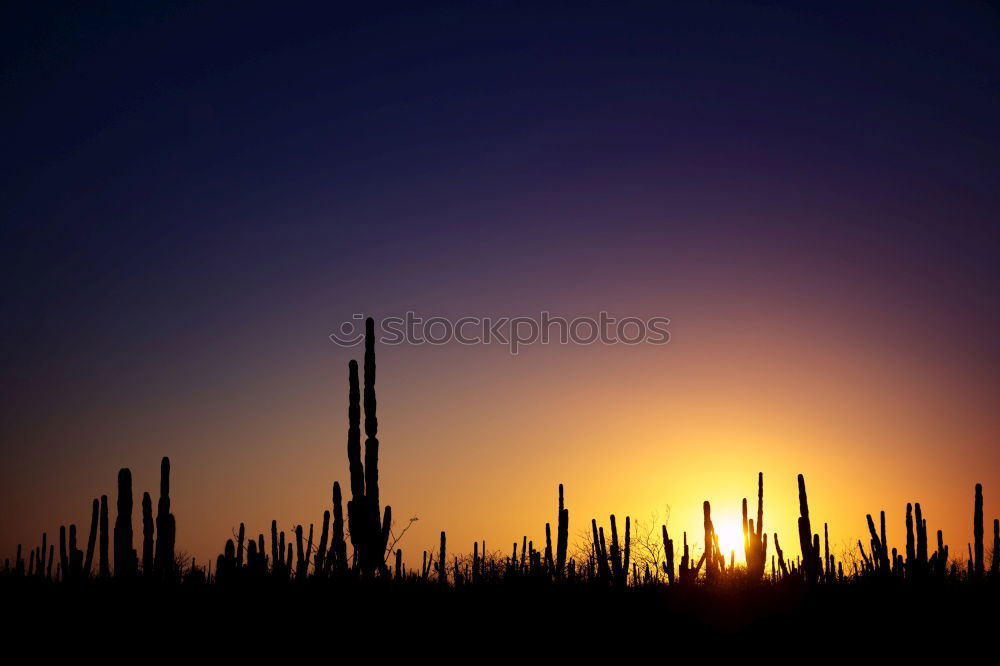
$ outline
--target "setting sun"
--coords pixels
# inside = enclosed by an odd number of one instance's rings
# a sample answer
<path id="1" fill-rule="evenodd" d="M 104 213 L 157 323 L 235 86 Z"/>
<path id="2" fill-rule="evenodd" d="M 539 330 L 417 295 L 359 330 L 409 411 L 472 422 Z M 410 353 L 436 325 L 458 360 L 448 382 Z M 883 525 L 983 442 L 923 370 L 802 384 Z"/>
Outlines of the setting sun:
<path id="1" fill-rule="evenodd" d="M 734 551 L 737 566 L 744 564 L 744 541 L 741 518 L 724 515 L 717 518 L 712 518 L 718 540 L 718 549 L 725 555 L 727 567 Z"/>

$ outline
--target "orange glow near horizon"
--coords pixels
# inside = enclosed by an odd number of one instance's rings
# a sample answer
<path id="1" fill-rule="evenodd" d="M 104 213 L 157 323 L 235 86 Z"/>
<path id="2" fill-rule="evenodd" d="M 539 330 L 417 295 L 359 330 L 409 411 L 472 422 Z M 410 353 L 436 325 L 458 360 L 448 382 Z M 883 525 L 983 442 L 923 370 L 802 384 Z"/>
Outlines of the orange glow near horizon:
<path id="1" fill-rule="evenodd" d="M 506 553 L 525 535 L 543 549 L 545 522 L 555 523 L 557 484 L 565 483 L 572 549 L 585 546 L 592 517 L 609 532 L 609 515 L 633 517 L 633 534 L 650 527 L 655 542 L 665 517 L 679 560 L 683 531 L 696 556 L 703 550 L 702 501 L 710 500 L 722 552 L 743 562 L 741 501 L 745 496 L 755 517 L 757 472 L 764 472 L 764 527 L 769 536 L 768 571 L 777 531 L 787 559 L 798 556 L 796 473 L 805 474 L 814 533 L 829 524 L 832 551 L 840 558 L 867 537 L 864 514 L 887 510 L 890 544 L 902 548 L 905 502 L 921 501 L 932 539 L 939 528 L 959 558 L 971 536 L 972 488 L 984 482 L 987 519 L 997 516 L 1000 485 L 988 388 L 974 400 L 969 390 L 955 394 L 954 364 L 938 368 L 934 357 L 915 367 L 902 349 L 829 347 L 787 339 L 764 343 L 789 323 L 775 322 L 722 345 L 707 332 L 683 328 L 665 348 L 536 346 L 515 357 L 492 347 L 402 347 L 377 349 L 381 496 L 392 507 L 398 533 L 412 516 L 418 518 L 399 545 L 411 566 L 447 531 L 449 552 L 470 552 L 474 541 L 486 539 L 488 551 Z M 267 533 L 273 517 L 286 532 L 320 521 L 335 479 L 346 488 L 346 359 L 361 352 L 353 348 L 319 363 L 302 358 L 278 366 L 264 359 L 249 390 L 241 372 L 170 402 L 148 393 L 149 404 L 92 406 L 70 415 L 78 447 L 61 459 L 40 455 L 20 462 L 9 489 L 24 510 L 4 516 L 3 550 L 11 553 L 18 542 L 32 548 L 44 527 L 52 539 L 62 519 L 87 529 L 90 499 L 105 492 L 114 503 L 115 460 L 133 469 L 137 508 L 143 491 L 157 492 L 158 451 L 172 457 L 172 506 L 178 522 L 178 549 L 204 562 L 214 558 L 242 520 L 249 534 Z M 98 460 L 87 457 L 87 441 L 113 442 L 113 449 Z M 56 489 L 33 503 L 24 502 L 41 488 Z M 68 434 L 52 423 L 46 434 L 54 439 Z M 268 403 L 287 391 L 279 405 Z"/>

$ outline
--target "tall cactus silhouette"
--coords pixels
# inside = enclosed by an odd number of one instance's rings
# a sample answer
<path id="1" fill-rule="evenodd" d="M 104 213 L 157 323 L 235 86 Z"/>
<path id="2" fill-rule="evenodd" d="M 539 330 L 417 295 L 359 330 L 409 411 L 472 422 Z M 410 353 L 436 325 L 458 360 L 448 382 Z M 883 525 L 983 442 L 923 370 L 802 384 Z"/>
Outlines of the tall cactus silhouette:
<path id="1" fill-rule="evenodd" d="M 296 544 L 296 571 L 295 576 L 296 580 L 302 581 L 306 578 L 308 571 L 308 555 L 304 552 L 303 539 L 303 530 L 302 525 L 297 525 L 295 530 Z"/>
<path id="2" fill-rule="evenodd" d="M 347 567 L 346 542 L 345 540 L 342 495 L 339 483 L 335 482 L 333 486 L 333 519 L 330 552 L 332 560 L 330 568 L 336 573 L 342 573 L 346 571 Z"/>
<path id="3" fill-rule="evenodd" d="M 743 499 L 742 508 L 742 520 L 745 548 L 745 556 L 748 575 L 756 579 L 763 577 L 767 559 L 767 535 L 763 530 L 763 474 L 761 471 L 758 475 L 758 496 L 756 522 L 748 516 L 748 507 L 746 498 Z"/>
<path id="4" fill-rule="evenodd" d="M 245 524 L 241 522 L 238 531 L 235 549 L 236 567 L 238 569 L 242 567 L 244 563 L 244 554 L 245 532 Z"/>
<path id="5" fill-rule="evenodd" d="M 615 515 L 610 515 L 611 539 L 611 544 L 608 552 L 610 559 L 612 575 L 612 579 L 615 584 L 620 584 L 620 580 L 623 574 L 622 560 Z"/>
<path id="6" fill-rule="evenodd" d="M 564 491 L 563 484 L 559 484 L 558 511 L 557 537 L 556 558 L 555 566 L 556 568 L 556 577 L 560 579 L 564 577 L 568 545 L 569 519 L 569 513 L 564 504 Z"/>
<path id="7" fill-rule="evenodd" d="M 716 577 L 716 566 L 715 559 L 716 541 L 714 527 L 711 515 L 711 510 L 710 501 L 703 501 L 704 527 L 704 534 L 705 548 L 704 553 L 706 570 L 706 581 L 710 583 L 715 581 Z"/>
<path id="8" fill-rule="evenodd" d="M 156 537 L 154 563 L 154 568 L 160 576 L 169 577 L 175 574 L 175 556 L 176 524 L 174 515 L 170 512 L 170 498 L 169 494 L 170 482 L 170 462 L 168 457 L 163 457 L 161 461 L 160 478 L 160 495 L 158 501 L 156 520 Z"/>
<path id="9" fill-rule="evenodd" d="M 446 558 L 446 532 L 441 530 L 440 537 L 440 550 L 436 568 L 438 576 L 438 583 L 444 586 L 448 585 Z"/>
<path id="10" fill-rule="evenodd" d="M 926 519 L 924 518 L 920 503 L 916 502 L 914 505 L 914 510 L 916 529 L 916 571 L 918 575 L 922 575 L 926 572 L 928 565 L 928 544 Z"/>
<path id="11" fill-rule="evenodd" d="M 133 547 L 132 513 L 133 505 L 131 471 L 127 468 L 122 468 L 118 475 L 118 486 L 117 515 L 114 530 L 114 537 L 115 577 L 124 578 L 134 576 L 138 570 L 137 554 Z"/>
<path id="12" fill-rule="evenodd" d="M 942 530 L 937 530 L 937 541 L 938 547 L 933 557 L 934 563 L 935 574 L 941 577 L 945 576 L 947 572 L 948 561 L 949 557 L 949 550 L 948 546 L 944 544 Z"/>
<path id="13" fill-rule="evenodd" d="M 271 539 L 271 556 L 272 574 L 276 575 L 279 573 L 283 559 L 280 551 L 279 550 L 278 533 L 276 520 L 272 520 L 270 533 Z"/>
<path id="14" fill-rule="evenodd" d="M 984 529 L 982 484 L 977 483 L 975 487 L 974 522 L 973 528 L 974 540 L 974 573 L 976 577 L 982 577 L 984 573 Z"/>
<path id="15" fill-rule="evenodd" d="M 597 575 L 601 581 L 611 581 L 611 571 L 609 565 L 609 559 L 603 529 L 597 526 L 596 519 L 592 519 L 593 545 L 593 550 Z"/>
<path id="16" fill-rule="evenodd" d="M 875 528 L 872 516 L 868 513 L 867 520 L 871 538 L 872 564 L 873 568 L 880 573 L 885 574 L 889 574 L 890 564 L 887 546 L 884 542 L 884 527 L 881 538 Z M 884 512 L 882 512 L 882 522 L 884 526 Z"/>
<path id="17" fill-rule="evenodd" d="M 780 546 L 779 538 L 777 533 L 774 533 L 774 545 L 778 560 L 779 569 L 781 572 L 782 577 L 786 577 L 790 574 L 784 558 L 784 554 Z"/>
<path id="18" fill-rule="evenodd" d="M 99 501 L 95 498 L 92 503 L 92 511 L 91 524 L 88 536 L 88 541 L 86 555 L 83 567 L 83 576 L 90 578 L 92 571 L 93 557 L 95 549 L 99 517 Z M 45 535 L 43 534 L 42 555 L 44 559 L 45 543 Z"/>
<path id="19" fill-rule="evenodd" d="M 675 581 L 674 554 L 674 541 L 670 539 L 666 525 L 661 526 L 664 555 L 663 569 L 666 575 L 669 584 L 673 585 Z"/>
<path id="20" fill-rule="evenodd" d="M 315 574 L 320 575 L 324 572 L 327 549 L 327 544 L 329 536 L 329 531 L 330 511 L 324 511 L 323 520 L 320 539 L 314 561 L 314 570 Z"/>
<path id="21" fill-rule="evenodd" d="M 915 567 L 916 553 L 916 546 L 913 519 L 912 505 L 907 502 L 906 509 L 906 516 L 905 520 L 906 532 L 906 569 L 912 573 Z"/>
<path id="22" fill-rule="evenodd" d="M 554 552 L 552 547 L 551 532 L 551 524 L 547 522 L 545 524 L 545 534 L 546 540 L 544 554 L 544 566 L 547 573 L 555 577 L 555 571 Z"/>
<path id="23" fill-rule="evenodd" d="M 83 567 L 83 560 L 84 556 L 83 552 L 77 548 L 77 529 L 75 524 L 71 524 L 69 531 L 69 554 L 70 574 L 67 579 L 78 580 L 82 577 Z"/>
<path id="24" fill-rule="evenodd" d="M 818 540 L 818 535 L 813 535 L 811 527 L 806 489 L 803 475 L 799 474 L 797 478 L 798 482 L 800 514 L 798 521 L 798 527 L 802 557 L 803 571 L 808 582 L 815 582 L 819 580 L 822 569 L 820 559 Z"/>
<path id="25" fill-rule="evenodd" d="M 348 503 L 348 525 L 360 572 L 366 576 L 389 573 L 385 564 L 385 557 L 391 521 L 391 509 L 386 507 L 385 516 L 381 516 L 379 504 L 378 471 L 379 442 L 377 438 L 377 403 L 375 391 L 376 369 L 374 345 L 374 320 L 369 317 L 366 321 L 364 371 L 365 456 L 363 464 L 361 459 L 360 396 L 357 361 L 352 360 L 349 364 L 349 408 L 348 453 L 352 498 Z"/>
<path id="26" fill-rule="evenodd" d="M 36 576 L 42 578 L 48 578 L 47 574 L 46 565 L 47 541 L 47 533 L 43 532 L 41 545 L 38 551 L 37 559 Z M 51 554 L 49 559 L 51 563 Z M 994 562 L 996 558 L 994 554 Z"/>
<path id="27" fill-rule="evenodd" d="M 142 505 L 143 538 L 142 555 L 142 572 L 144 576 L 151 576 L 153 572 L 154 560 L 154 524 L 151 498 L 148 492 L 144 492 L 143 496 Z"/>
<path id="28" fill-rule="evenodd" d="M 611 533 L 611 546 L 608 555 L 611 565 L 611 580 L 618 587 L 625 587 L 627 583 L 630 555 L 630 517 L 626 516 L 624 542 L 620 544 L 615 517 L 612 513 L 610 517 Z"/>

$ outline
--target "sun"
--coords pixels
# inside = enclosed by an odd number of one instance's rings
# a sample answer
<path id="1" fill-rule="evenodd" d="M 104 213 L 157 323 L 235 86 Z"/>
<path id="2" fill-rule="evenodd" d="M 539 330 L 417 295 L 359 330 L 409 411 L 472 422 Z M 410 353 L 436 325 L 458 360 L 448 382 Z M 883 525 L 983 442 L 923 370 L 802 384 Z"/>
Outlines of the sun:
<path id="1" fill-rule="evenodd" d="M 735 559 L 737 566 L 745 564 L 744 545 L 744 539 L 741 519 L 737 519 L 724 516 L 712 520 L 718 540 L 719 549 L 725 557 L 726 565 L 730 562 L 731 554 L 735 551 Z"/>

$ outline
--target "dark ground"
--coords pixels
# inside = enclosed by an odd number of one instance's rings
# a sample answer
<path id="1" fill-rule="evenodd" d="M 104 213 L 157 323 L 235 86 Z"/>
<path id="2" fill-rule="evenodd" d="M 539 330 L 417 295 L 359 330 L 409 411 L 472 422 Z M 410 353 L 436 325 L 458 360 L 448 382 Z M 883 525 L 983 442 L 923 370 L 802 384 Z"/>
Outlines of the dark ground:
<path id="1" fill-rule="evenodd" d="M 618 591 L 585 586 L 484 585 L 442 589 L 433 584 L 240 586 L 0 585 L 5 643 L 74 650 L 109 641 L 124 653 L 159 657 L 199 650 L 234 650 L 233 659 L 252 658 L 257 650 L 285 652 L 294 660 L 323 649 L 334 662 L 340 652 L 361 650 L 381 662 L 443 657 L 454 650 L 457 658 L 495 661 L 501 654 L 628 659 L 662 658 L 668 662 L 685 654 L 717 663 L 729 651 L 781 663 L 806 658 L 825 664 L 835 654 L 868 662 L 877 655 L 893 661 L 903 653 L 922 658 L 971 654 L 995 664 L 1000 633 L 1000 589 L 996 585 L 888 584 L 825 585 L 810 589 L 803 585 L 769 585 L 756 588 L 634 588 Z M 40 642 L 35 632 L 43 628 L 51 640 Z"/>

